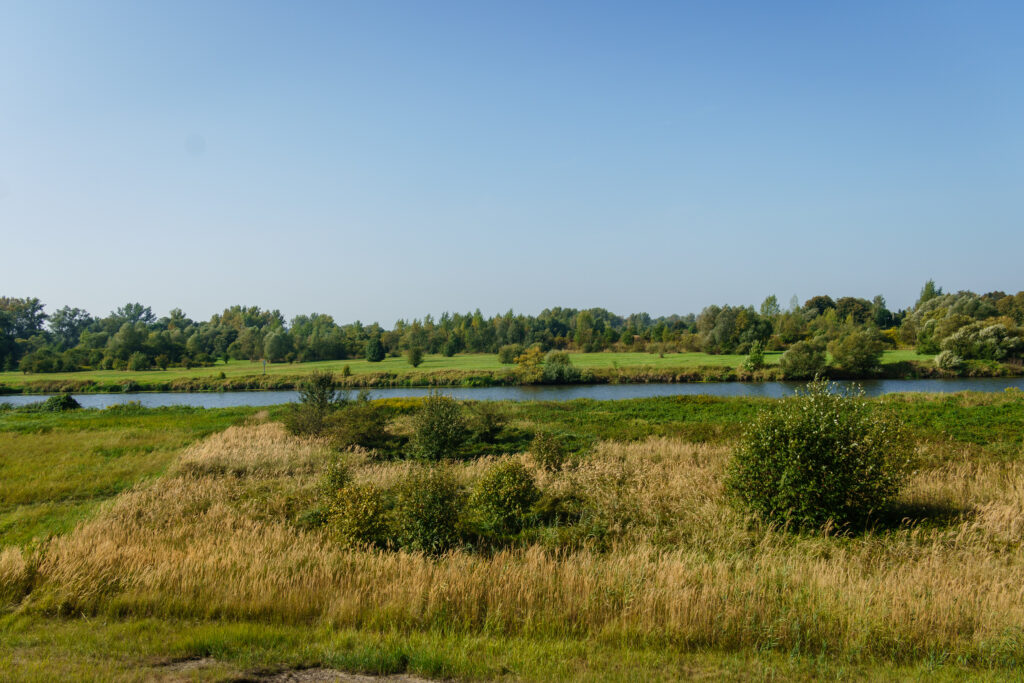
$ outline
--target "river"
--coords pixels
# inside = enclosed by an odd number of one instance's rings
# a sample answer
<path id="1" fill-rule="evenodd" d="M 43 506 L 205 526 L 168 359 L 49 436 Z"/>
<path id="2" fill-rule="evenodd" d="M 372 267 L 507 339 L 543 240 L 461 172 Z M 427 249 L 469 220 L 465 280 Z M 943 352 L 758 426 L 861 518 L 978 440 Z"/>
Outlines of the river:
<path id="1" fill-rule="evenodd" d="M 455 387 L 437 389 L 441 393 L 458 399 L 477 400 L 529 400 L 562 401 L 577 399 L 609 400 L 687 395 L 732 396 L 774 398 L 789 396 L 804 383 L 798 382 L 765 382 L 759 383 L 722 382 L 712 383 L 568 385 L 564 386 L 524 386 L 469 388 Z M 261 392 L 135 393 L 113 394 L 73 394 L 83 407 L 96 408 L 136 401 L 147 407 L 184 406 L 211 408 L 246 406 L 267 406 L 296 401 L 298 394 L 294 391 L 265 391 Z M 938 392 L 942 393 L 966 391 L 999 392 L 1011 387 L 1024 390 L 1024 378 L 958 378 L 953 379 L 903 380 L 870 380 L 857 382 L 869 397 L 900 392 Z M 423 396 L 431 393 L 429 388 L 381 388 L 369 391 L 372 398 Z M 21 405 L 43 400 L 46 395 L 0 395 L 0 402 Z M 843 386 L 850 382 L 838 382 Z"/>

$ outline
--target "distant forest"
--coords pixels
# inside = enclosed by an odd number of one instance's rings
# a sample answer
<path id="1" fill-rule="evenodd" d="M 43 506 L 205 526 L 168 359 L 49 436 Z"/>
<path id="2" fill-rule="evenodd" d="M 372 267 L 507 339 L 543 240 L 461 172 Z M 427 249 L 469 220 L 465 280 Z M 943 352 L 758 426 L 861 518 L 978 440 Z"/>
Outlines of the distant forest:
<path id="1" fill-rule="evenodd" d="M 1012 296 L 999 291 L 979 294 L 967 291 L 945 293 L 930 280 L 911 309 L 892 312 L 881 295 L 874 298 L 815 296 L 801 303 L 794 297 L 785 308 L 771 295 L 759 306 L 710 305 L 697 314 L 652 317 L 644 312 L 621 317 L 604 309 L 549 308 L 536 315 L 509 313 L 487 317 L 477 312 L 399 321 L 390 329 L 358 323 L 339 324 L 328 314 L 299 315 L 287 322 L 279 311 L 240 306 L 231 307 L 205 321 L 194 321 L 178 308 L 159 319 L 148 306 L 131 302 L 100 318 L 83 310 L 66 306 L 48 314 L 40 299 L 0 297 L 0 369 L 37 373 L 101 369 L 143 370 L 173 366 L 200 366 L 235 359 L 293 362 L 363 358 L 378 360 L 414 349 L 449 356 L 459 353 L 499 353 L 509 359 L 526 349 L 596 351 L 704 352 L 714 354 L 743 354 L 790 349 L 798 345 L 824 353 L 826 345 L 870 346 L 874 348 L 916 348 L 920 353 L 941 354 L 941 363 L 953 366 L 968 359 L 1019 361 L 1024 352 L 1024 290 Z"/>

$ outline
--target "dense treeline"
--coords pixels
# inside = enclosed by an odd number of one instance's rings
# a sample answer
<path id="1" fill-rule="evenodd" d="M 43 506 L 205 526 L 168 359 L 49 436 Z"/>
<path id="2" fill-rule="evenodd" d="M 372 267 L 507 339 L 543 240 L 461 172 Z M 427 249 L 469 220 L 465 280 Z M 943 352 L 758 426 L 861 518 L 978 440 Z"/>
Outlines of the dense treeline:
<path id="1" fill-rule="evenodd" d="M 884 348 L 909 347 L 938 355 L 937 364 L 949 370 L 970 359 L 1013 361 L 1024 356 L 1024 291 L 1011 296 L 1002 292 L 946 294 L 930 280 L 912 309 L 892 312 L 881 295 L 872 299 L 818 295 L 800 304 L 794 296 L 786 309 L 771 295 L 758 307 L 709 305 L 701 313 L 653 318 L 645 312 L 622 317 L 603 309 L 546 309 L 535 317 L 511 312 L 486 318 L 479 312 L 397 321 L 391 330 L 358 322 L 340 325 L 328 314 L 300 315 L 287 322 L 279 311 L 234 305 L 206 321 L 194 321 L 178 308 L 158 319 L 149 306 L 131 302 L 102 318 L 67 305 L 48 315 L 39 299 L 0 297 L 0 368 L 34 373 L 98 369 L 146 370 L 159 367 L 208 365 L 230 359 L 294 362 L 359 358 L 375 360 L 412 351 L 411 358 L 420 353 L 498 353 L 508 363 L 529 348 L 592 351 L 695 351 L 749 354 L 755 364 L 764 350 L 790 350 L 783 358 L 797 377 L 824 363 L 826 348 L 842 368 L 857 372 L 870 368 Z"/>

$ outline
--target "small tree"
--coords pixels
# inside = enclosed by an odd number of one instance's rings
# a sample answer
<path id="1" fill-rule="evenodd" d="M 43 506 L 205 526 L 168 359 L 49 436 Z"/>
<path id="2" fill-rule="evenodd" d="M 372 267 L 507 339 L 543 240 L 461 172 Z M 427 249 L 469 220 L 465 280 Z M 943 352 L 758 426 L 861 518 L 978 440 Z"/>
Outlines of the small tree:
<path id="1" fill-rule="evenodd" d="M 825 350 L 821 344 L 815 341 L 802 341 L 796 343 L 780 357 L 780 366 L 786 378 L 804 379 L 813 377 L 823 371 L 826 366 Z"/>
<path id="2" fill-rule="evenodd" d="M 498 354 L 498 359 L 501 364 L 508 365 L 515 363 L 515 358 L 523 352 L 523 346 L 516 344 L 507 344 L 500 347 Z"/>
<path id="3" fill-rule="evenodd" d="M 366 360 L 373 363 L 380 362 L 385 359 L 385 351 L 379 337 L 374 336 L 366 342 L 365 353 Z"/>
<path id="4" fill-rule="evenodd" d="M 293 434 L 319 435 L 323 432 L 328 414 L 332 407 L 346 402 L 346 397 L 335 390 L 335 381 L 332 373 L 324 371 L 314 371 L 311 375 L 299 384 L 299 403 L 292 405 L 284 417 L 285 426 Z"/>
<path id="5" fill-rule="evenodd" d="M 433 393 L 425 399 L 413 419 L 414 432 L 411 441 L 413 452 L 422 459 L 435 461 L 455 454 L 468 438 L 468 432 L 461 405 L 450 397 Z"/>
<path id="6" fill-rule="evenodd" d="M 743 364 L 743 368 L 748 371 L 755 371 L 763 368 L 765 364 L 764 355 L 764 344 L 759 340 L 755 340 L 752 344 L 747 358 Z"/>
<path id="7" fill-rule="evenodd" d="M 395 512 L 399 542 L 402 547 L 434 554 L 443 552 L 457 545 L 461 538 L 460 512 L 464 502 L 464 495 L 455 476 L 445 467 L 437 466 L 429 468 L 421 467 L 413 470 L 397 489 Z"/>
<path id="8" fill-rule="evenodd" d="M 414 368 L 419 366 L 422 362 L 424 354 L 423 349 L 418 346 L 413 346 L 406 350 L 406 358 L 409 364 Z"/>
<path id="9" fill-rule="evenodd" d="M 768 520 L 805 527 L 820 527 L 831 521 L 840 525 L 860 523 L 892 501 L 911 472 L 913 448 L 902 426 L 895 418 L 872 405 L 859 394 L 850 390 L 840 393 L 835 385 L 816 380 L 796 397 L 784 400 L 773 409 L 760 413 L 744 434 L 741 444 L 729 464 L 726 480 L 727 487 L 742 505 Z"/>
<path id="10" fill-rule="evenodd" d="M 831 342 L 828 346 L 828 351 L 832 356 L 836 366 L 846 372 L 857 374 L 866 374 L 876 369 L 881 362 L 884 346 L 877 333 L 870 330 L 855 330 Z"/>
<path id="11" fill-rule="evenodd" d="M 517 533 L 528 524 L 531 506 L 540 498 L 540 492 L 536 485 L 532 476 L 520 461 L 508 459 L 492 465 L 477 482 L 471 500 L 471 507 L 476 513 L 481 530 L 488 535 L 504 536 Z"/>
<path id="12" fill-rule="evenodd" d="M 547 353 L 544 359 L 543 375 L 545 382 L 552 383 L 571 383 L 579 378 L 579 370 L 572 365 L 569 354 L 563 351 L 553 351 Z"/>

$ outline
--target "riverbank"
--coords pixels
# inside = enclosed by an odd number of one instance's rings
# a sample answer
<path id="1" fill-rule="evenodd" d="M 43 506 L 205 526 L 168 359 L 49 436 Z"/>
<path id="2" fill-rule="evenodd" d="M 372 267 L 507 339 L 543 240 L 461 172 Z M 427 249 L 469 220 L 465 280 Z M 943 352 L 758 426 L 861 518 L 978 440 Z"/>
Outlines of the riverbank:
<path id="1" fill-rule="evenodd" d="M 279 367 L 267 374 L 228 374 L 215 368 L 203 368 L 204 374 L 184 377 L 170 371 L 139 372 L 93 371 L 76 376 L 69 372 L 53 378 L 36 375 L 13 376 L 6 372 L 0 385 L 0 395 L 68 393 L 199 392 L 284 391 L 296 390 L 312 371 L 325 369 L 333 372 L 340 387 L 353 389 L 370 388 L 420 387 L 424 388 L 542 386 L 547 384 L 540 370 L 505 366 L 497 369 L 401 369 L 344 374 L 343 369 L 321 367 L 323 363 L 309 364 L 308 372 L 295 372 L 296 366 L 286 366 L 294 372 L 285 373 Z M 777 364 L 754 371 L 722 365 L 681 366 L 639 365 L 626 367 L 580 367 L 576 378 L 558 384 L 591 385 L 614 384 L 667 384 L 721 382 L 778 382 L 786 379 Z M 992 362 L 971 362 L 958 371 L 941 370 L 930 362 L 914 360 L 895 360 L 885 363 L 874 373 L 861 375 L 846 373 L 830 367 L 825 373 L 828 378 L 838 380 L 912 379 L 938 379 L 1024 376 L 1024 367 Z"/>

